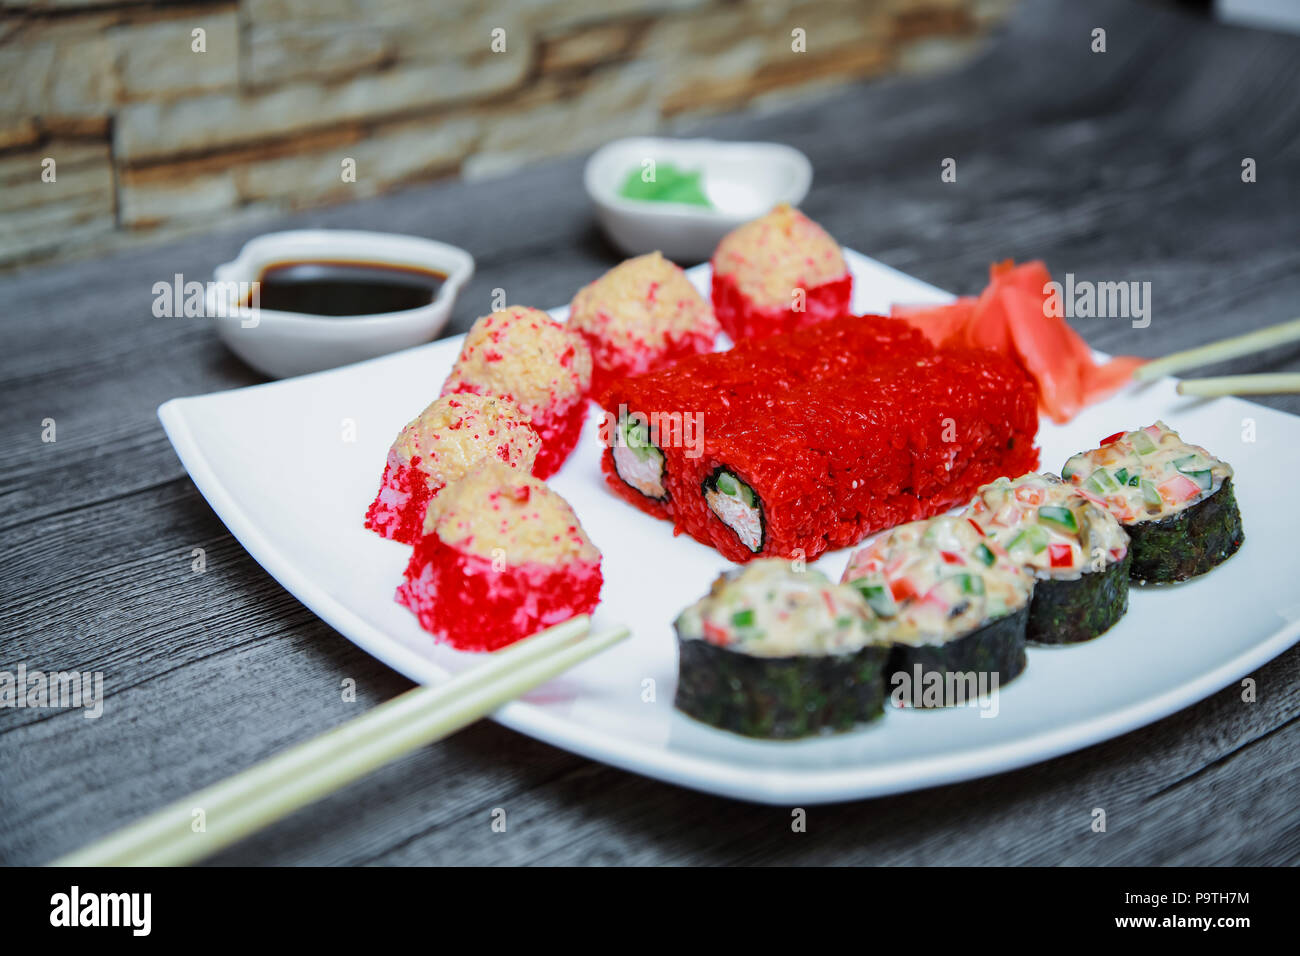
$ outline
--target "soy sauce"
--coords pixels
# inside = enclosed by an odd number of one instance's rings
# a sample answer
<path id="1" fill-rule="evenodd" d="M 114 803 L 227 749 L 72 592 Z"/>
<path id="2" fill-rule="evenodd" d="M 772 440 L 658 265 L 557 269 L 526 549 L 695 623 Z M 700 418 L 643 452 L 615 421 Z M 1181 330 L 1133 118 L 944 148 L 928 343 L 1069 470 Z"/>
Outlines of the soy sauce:
<path id="1" fill-rule="evenodd" d="M 343 317 L 402 311 L 426 306 L 433 301 L 447 275 L 430 270 L 372 262 L 321 260 L 274 263 L 264 268 L 259 277 L 259 306 L 265 309 L 334 317 Z"/>

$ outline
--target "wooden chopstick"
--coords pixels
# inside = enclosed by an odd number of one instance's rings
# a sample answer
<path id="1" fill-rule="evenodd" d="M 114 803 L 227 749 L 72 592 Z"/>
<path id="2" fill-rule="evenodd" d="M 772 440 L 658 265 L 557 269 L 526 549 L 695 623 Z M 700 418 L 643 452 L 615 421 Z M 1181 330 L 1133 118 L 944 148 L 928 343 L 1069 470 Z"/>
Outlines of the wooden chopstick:
<path id="1" fill-rule="evenodd" d="M 580 615 L 490 655 L 487 661 L 440 685 L 417 687 L 346 723 L 177 802 L 86 847 L 54 861 L 54 865 L 85 866 L 118 865 L 179 865 L 197 861 L 351 782 L 403 754 L 453 733 L 534 687 L 628 637 L 629 629 L 620 627 L 583 640 L 591 621 Z M 196 833 L 193 825 L 201 809 L 205 827 Z"/>
<path id="2" fill-rule="evenodd" d="M 1169 355 L 1138 366 L 1132 375 L 1136 380 L 1147 381 L 1184 370 L 1234 358 L 1300 340 L 1300 317 L 1290 321 Z"/>
<path id="3" fill-rule="evenodd" d="M 1233 395 L 1279 394 L 1300 392 L 1300 373 L 1264 373 L 1182 380 L 1177 384 L 1177 392 L 1182 395 L 1210 397 Z"/>

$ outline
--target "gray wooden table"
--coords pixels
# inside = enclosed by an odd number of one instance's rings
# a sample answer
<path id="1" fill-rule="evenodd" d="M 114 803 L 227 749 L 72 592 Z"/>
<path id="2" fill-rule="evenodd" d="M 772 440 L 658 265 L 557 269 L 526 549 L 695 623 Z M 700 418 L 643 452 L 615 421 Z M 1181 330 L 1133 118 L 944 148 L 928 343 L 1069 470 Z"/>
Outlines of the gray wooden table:
<path id="1" fill-rule="evenodd" d="M 411 686 L 315 618 L 270 578 L 231 537 L 183 472 L 154 415 L 163 400 L 258 382 L 198 320 L 152 318 L 152 284 L 178 273 L 203 280 L 255 230 L 244 229 L 0 279 L 0 668 L 103 670 L 108 694 L 100 720 L 61 710 L 0 710 L 0 862 L 43 863 L 157 807 L 353 716 Z M 1030 3 L 983 58 L 956 76 L 880 82 L 768 115 L 719 118 L 702 133 L 790 142 L 813 158 L 817 178 L 805 208 L 844 243 L 954 292 L 978 291 L 992 259 L 1042 257 L 1057 275 L 1152 282 L 1153 323 L 1141 331 L 1122 320 L 1076 320 L 1076 327 L 1099 349 L 1154 355 L 1300 314 L 1300 39 L 1227 29 L 1126 3 Z M 811 810 L 807 833 L 791 833 L 789 810 L 716 799 L 592 763 L 486 722 L 402 760 L 219 856 L 220 863 L 1295 863 L 1300 860 L 1300 650 L 1293 649 L 1257 672 L 1258 702 L 1246 705 L 1232 687 L 1152 726 L 1048 763 L 957 786 Z M 456 308 L 455 331 L 488 309 L 492 288 L 505 287 L 510 301 L 555 306 L 617 259 L 594 228 L 574 158 L 485 184 L 448 183 L 268 224 L 370 228 L 449 238 L 474 252 L 479 272 Z M 1300 370 L 1298 348 L 1208 371 Z M 1089 52 L 1091 29 L 1106 28 L 1108 53 Z M 1092 808 L 1107 810 L 1108 832 L 1090 832 Z M 939 181 L 944 157 L 957 159 L 957 183 Z M 206 549 L 207 573 L 191 573 L 192 548 Z M 1242 158 L 1256 160 L 1258 182 L 1241 182 Z M 508 832 L 491 830 L 495 807 L 508 810 Z M 356 680 L 357 702 L 341 701 L 342 679 Z M 57 442 L 41 442 L 45 418 L 57 421 Z M 1300 413 L 1300 397 L 1263 400 Z"/>

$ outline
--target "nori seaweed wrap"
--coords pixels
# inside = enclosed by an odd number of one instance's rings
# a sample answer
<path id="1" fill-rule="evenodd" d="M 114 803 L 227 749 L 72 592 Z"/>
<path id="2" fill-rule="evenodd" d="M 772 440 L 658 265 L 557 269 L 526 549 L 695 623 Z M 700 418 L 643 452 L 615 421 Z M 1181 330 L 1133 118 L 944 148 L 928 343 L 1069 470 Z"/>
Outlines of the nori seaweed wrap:
<path id="1" fill-rule="evenodd" d="M 902 525 L 852 555 L 842 580 L 859 591 L 875 613 L 893 647 L 886 668 L 887 690 L 896 706 L 934 707 L 970 705 L 1019 675 L 1026 665 L 1026 627 L 1035 579 L 970 517 L 943 516 Z"/>
<path id="2" fill-rule="evenodd" d="M 981 488 L 966 513 L 1036 579 L 1028 616 L 1027 640 L 1039 644 L 1071 644 L 1093 639 L 1111 628 L 1127 611 L 1130 555 L 1129 538 L 1114 516 L 1055 475 L 1030 473 L 1013 480 L 1002 478 Z"/>
<path id="3" fill-rule="evenodd" d="M 1162 421 L 1144 428 L 1109 436 L 1099 448 L 1070 457 L 1061 475 L 1118 519 L 1131 538 L 1131 577 L 1135 582 L 1160 584 L 1181 581 L 1206 573 L 1236 552 L 1245 538 L 1232 484 L 1233 468 L 1199 446 L 1186 443 Z"/>
<path id="4" fill-rule="evenodd" d="M 786 739 L 847 730 L 882 715 L 885 691 L 882 673 L 890 648 L 877 634 L 879 626 L 863 598 L 855 589 L 833 583 L 817 570 L 795 570 L 784 560 L 762 559 L 717 577 L 709 594 L 683 611 L 675 622 L 679 648 L 679 675 L 674 705 L 685 714 L 719 728 L 752 737 Z"/>

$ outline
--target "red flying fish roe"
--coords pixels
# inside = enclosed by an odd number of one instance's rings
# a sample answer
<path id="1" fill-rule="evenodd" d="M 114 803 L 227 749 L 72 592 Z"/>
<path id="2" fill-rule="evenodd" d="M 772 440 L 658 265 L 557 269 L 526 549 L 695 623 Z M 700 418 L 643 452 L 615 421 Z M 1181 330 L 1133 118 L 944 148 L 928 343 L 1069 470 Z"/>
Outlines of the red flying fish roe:
<path id="1" fill-rule="evenodd" d="M 616 493 L 652 514 L 673 520 L 676 533 L 686 532 L 736 562 L 766 556 L 814 558 L 827 550 L 851 545 L 877 530 L 938 513 L 968 500 L 980 485 L 1002 475 L 1021 474 L 1036 467 L 1037 392 L 1033 383 L 1013 361 L 988 351 L 939 352 L 894 321 L 877 317 L 851 317 L 685 362 L 670 370 L 625 380 L 601 399 L 647 416 L 701 413 L 703 442 L 694 449 L 663 443 L 667 502 L 651 502 L 621 481 L 612 469 L 612 452 L 604 455 L 607 480 Z M 761 510 L 762 546 L 754 552 L 707 505 L 701 485 L 721 467 L 754 490 Z"/>
<path id="2" fill-rule="evenodd" d="M 804 330 L 737 344 L 732 350 L 685 358 L 670 368 L 616 382 L 598 397 L 610 421 L 622 412 L 660 413 L 651 435 L 662 445 L 682 444 L 689 437 L 682 426 L 687 415 L 698 414 L 705 433 L 744 408 L 778 402 L 823 378 L 856 375 L 862 388 L 869 387 L 863 371 L 878 367 L 887 360 L 899 362 L 934 354 L 935 350 L 922 334 L 900 322 L 881 316 L 849 315 Z M 615 471 L 612 449 L 602 453 L 602 469 L 609 487 L 620 497 L 654 517 L 672 520 L 674 505 L 670 490 L 667 501 L 648 498 L 625 483 Z M 608 446 L 611 436 L 602 432 L 602 438 Z M 666 462 L 671 470 L 675 457 Z"/>
<path id="3" fill-rule="evenodd" d="M 441 391 L 443 395 L 465 393 L 502 396 L 511 400 L 529 420 L 543 443 L 532 470 L 540 478 L 546 478 L 558 471 L 578 441 L 586 411 L 586 401 L 591 389 L 592 356 L 582 336 L 562 326 L 541 310 L 515 306 L 481 317 L 468 332 L 461 353 Z"/>
<path id="4" fill-rule="evenodd" d="M 739 227 L 723 238 L 712 258 L 712 303 L 717 320 L 734 342 L 797 330 L 848 314 L 852 295 L 852 279 L 839 246 L 820 226 L 793 208 L 783 203 L 764 216 Z M 803 309 L 796 309 L 796 290 L 802 290 Z"/>
<path id="5" fill-rule="evenodd" d="M 427 504 L 447 484 L 460 478 L 474 465 L 488 457 L 526 473 L 530 472 L 542 443 L 526 418 L 509 400 L 491 396 L 465 394 L 439 397 L 401 431 L 389 451 L 378 494 L 366 513 L 366 527 L 401 543 L 414 544 L 421 537 Z"/>
<path id="6" fill-rule="evenodd" d="M 600 552 L 593 546 L 568 503 L 542 481 L 488 460 L 443 491 L 431 505 L 426 516 L 424 537 L 416 544 L 396 599 L 415 613 L 425 629 L 461 651 L 491 651 L 596 607 L 603 581 Z"/>
<path id="7" fill-rule="evenodd" d="M 711 351 L 719 329 L 711 308 L 679 267 L 656 252 L 624 261 L 578 292 L 572 302 L 568 326 L 582 334 L 591 348 L 594 364 L 592 394 L 598 394 L 612 380 L 657 369 L 689 355 Z"/>

